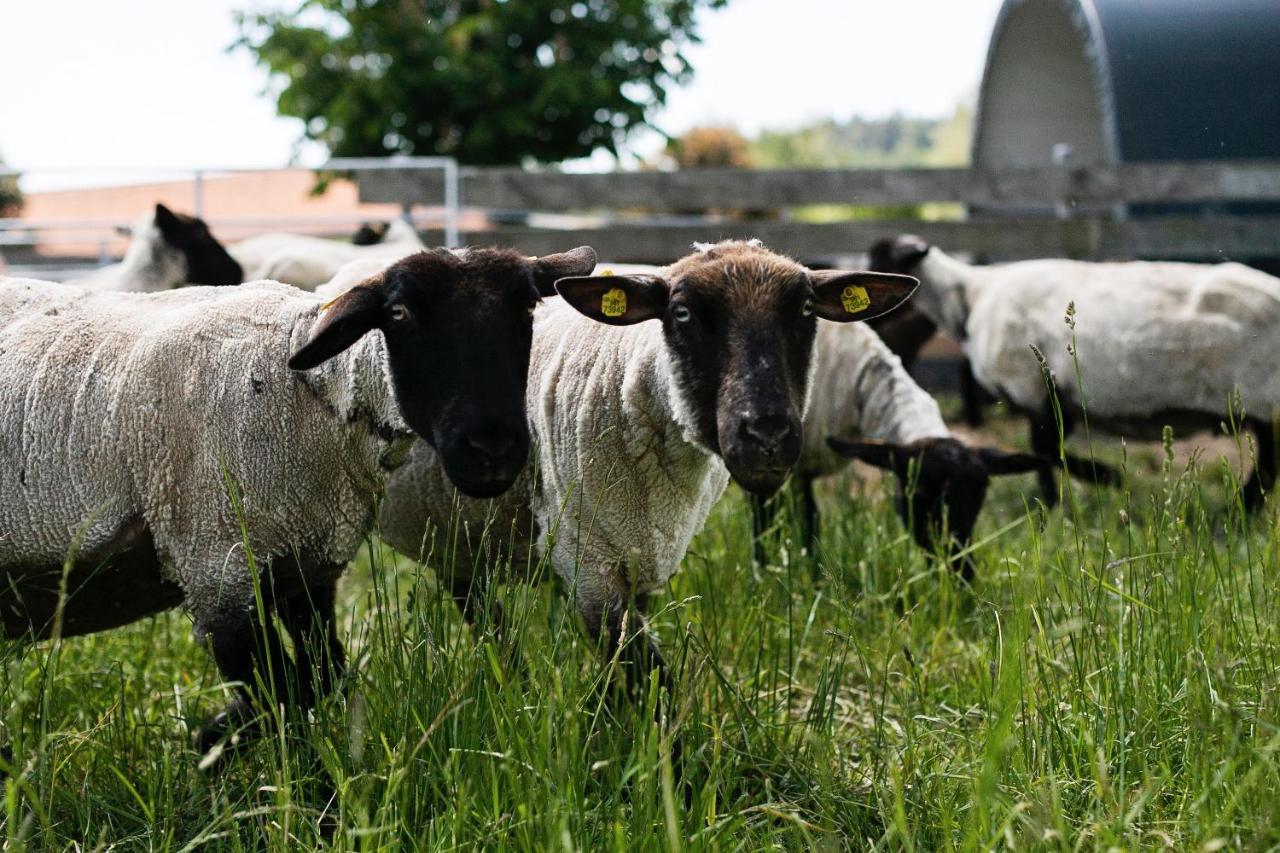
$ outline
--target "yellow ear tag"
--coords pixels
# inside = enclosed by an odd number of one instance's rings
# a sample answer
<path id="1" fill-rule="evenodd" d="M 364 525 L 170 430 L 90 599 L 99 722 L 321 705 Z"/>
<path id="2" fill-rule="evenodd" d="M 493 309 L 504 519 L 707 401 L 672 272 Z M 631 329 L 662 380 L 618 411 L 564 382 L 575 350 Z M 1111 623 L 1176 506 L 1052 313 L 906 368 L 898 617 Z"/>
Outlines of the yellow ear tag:
<path id="1" fill-rule="evenodd" d="M 607 317 L 617 317 L 626 313 L 627 305 L 626 292 L 619 288 L 613 288 L 603 294 L 601 301 L 601 313 Z"/>
<path id="2" fill-rule="evenodd" d="M 603 277 L 607 277 L 615 275 L 614 271 L 610 268 L 606 268 L 599 273 L 599 276 Z"/>
<path id="3" fill-rule="evenodd" d="M 846 313 L 853 314 L 859 313 L 871 306 L 871 300 L 865 288 L 852 285 L 844 288 L 841 294 L 841 301 Z"/>

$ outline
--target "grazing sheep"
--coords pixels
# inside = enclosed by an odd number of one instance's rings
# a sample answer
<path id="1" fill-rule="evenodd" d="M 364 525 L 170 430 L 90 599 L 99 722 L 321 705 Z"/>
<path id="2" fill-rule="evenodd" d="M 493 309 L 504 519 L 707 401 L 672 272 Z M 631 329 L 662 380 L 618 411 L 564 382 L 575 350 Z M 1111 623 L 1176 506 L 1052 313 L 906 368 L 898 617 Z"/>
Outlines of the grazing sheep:
<path id="1" fill-rule="evenodd" d="M 161 292 L 187 285 L 239 285 L 243 279 L 241 268 L 209 231 L 207 224 L 201 219 L 173 212 L 158 202 L 152 215 L 142 220 L 131 229 L 132 240 L 121 262 L 105 267 L 70 283 L 96 290 L 109 291 Z"/>
<path id="2" fill-rule="evenodd" d="M 1246 508 L 1257 509 L 1276 478 L 1275 435 L 1271 418 L 1280 401 L 1280 375 L 1274 368 L 1274 344 L 1280 325 L 1280 280 L 1235 262 L 1213 265 L 1141 262 L 1090 263 L 1062 260 L 1037 260 L 981 268 L 962 263 L 916 237 L 904 236 L 872 249 L 877 268 L 914 274 L 923 282 L 916 306 L 963 344 L 978 382 L 993 394 L 1010 402 L 1030 418 L 1032 447 L 1040 455 L 1058 458 L 1058 434 L 1050 395 L 1032 346 L 1044 355 L 1062 405 L 1063 429 L 1068 434 L 1086 410 L 1091 425 L 1126 435 L 1157 435 L 1165 423 L 1188 429 L 1214 429 L 1230 415 L 1230 399 L 1237 390 L 1258 444 L 1257 467 L 1242 492 Z M 1113 468 L 1065 454 L 1068 472 L 1109 482 L 1118 476 Z M 1057 495 L 1052 469 L 1040 472 L 1045 499 L 1052 503 Z M 1079 387 L 1071 347 L 1074 338 L 1083 388 Z M 1068 305 L 1074 305 L 1073 329 L 1065 322 Z"/>
<path id="3" fill-rule="evenodd" d="M 1039 469 L 1049 464 L 1047 459 L 990 448 L 970 448 L 953 436 L 944 422 L 936 400 L 915 383 L 897 356 L 868 326 L 821 324 L 817 333 L 810 404 L 804 419 L 803 449 L 793 477 L 802 501 L 807 541 L 812 551 L 817 539 L 818 517 L 813 480 L 839 472 L 851 457 L 896 473 L 898 480 L 898 510 L 920 547 L 933 552 L 935 532 L 945 529 L 950 540 L 944 550 L 953 555 L 967 547 L 991 476 Z M 764 563 L 763 534 L 775 523 L 777 503 L 753 495 L 752 506 L 757 561 Z M 958 565 L 967 579 L 973 576 L 973 560 L 967 554 Z M 847 440 L 851 435 L 861 436 L 863 441 Z"/>
<path id="4" fill-rule="evenodd" d="M 210 647 L 223 678 L 240 683 L 235 701 L 204 730 L 200 746 L 208 748 L 263 698 L 254 692 L 259 676 L 306 707 L 327 690 L 346 660 L 334 629 L 333 602 L 337 579 L 370 529 L 386 474 L 404 460 L 417 435 L 438 452 L 445 475 L 466 495 L 491 498 L 509 487 L 527 460 L 529 441 L 524 399 L 534 306 L 558 278 L 591 271 L 595 253 L 584 248 L 533 260 L 505 250 L 473 250 L 464 259 L 445 251 L 415 253 L 328 305 L 287 285 L 263 281 L 228 290 L 189 289 L 159 294 L 87 293 L 78 287 L 11 279 L 0 281 L 0 564 L 0 622 L 4 637 L 74 635 L 109 629 L 184 603 L 191 614 L 196 636 Z M 255 567 L 268 611 L 277 614 L 295 642 L 295 661 L 287 659 L 273 623 L 255 612 Z M 59 587 L 69 561 L 64 600 Z"/>
<path id="5" fill-rule="evenodd" d="M 474 536 L 491 520 L 498 540 L 511 528 L 517 542 L 534 539 L 570 592 L 590 637 L 607 637 L 609 649 L 618 649 L 630 684 L 663 662 L 644 624 L 645 597 L 668 581 L 732 475 L 747 490 L 768 495 L 782 483 L 798 456 L 817 318 L 846 323 L 882 314 L 905 300 L 916 284 L 913 279 L 860 272 L 811 271 L 752 242 L 732 241 L 708 246 L 657 274 L 602 275 L 558 281 L 562 301 L 552 299 L 537 312 L 527 402 L 537 462 L 509 493 L 491 504 L 461 500 L 461 522 Z M 404 554 L 421 558 L 430 530 L 447 525 L 457 508 L 455 495 L 442 478 L 437 455 L 420 444 L 403 470 L 390 479 L 379 523 L 383 537 Z M 473 618 L 475 586 L 466 573 L 481 544 L 469 539 L 448 580 L 466 617 Z"/>
<path id="6" fill-rule="evenodd" d="M 360 245 L 310 236 L 282 233 L 269 233 L 255 236 L 228 246 L 229 250 L 242 266 L 250 280 L 264 279 L 284 282 L 306 290 L 313 290 L 332 279 L 340 267 L 351 261 L 376 258 L 384 266 L 425 247 L 410 223 L 397 219 L 390 223 L 381 239 L 373 245 Z"/>

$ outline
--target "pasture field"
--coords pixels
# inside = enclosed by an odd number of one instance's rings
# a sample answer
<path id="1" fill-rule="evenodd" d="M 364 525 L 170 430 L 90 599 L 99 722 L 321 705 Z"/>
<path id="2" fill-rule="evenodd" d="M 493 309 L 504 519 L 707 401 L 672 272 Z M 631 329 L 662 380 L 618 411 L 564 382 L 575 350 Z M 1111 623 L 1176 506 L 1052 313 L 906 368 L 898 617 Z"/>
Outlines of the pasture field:
<path id="1" fill-rule="evenodd" d="M 746 502 L 735 490 L 718 506 L 671 587 L 651 607 L 664 651 L 678 674 L 678 698 L 665 726 L 655 722 L 653 693 L 646 708 L 610 701 L 604 664 L 552 583 L 501 585 L 510 631 L 503 639 L 467 631 L 432 574 L 372 542 L 345 577 L 340 615 L 354 667 L 345 694 L 322 705 L 309 729 L 279 725 L 216 774 L 200 770 L 188 733 L 226 700 L 210 658 L 190 639 L 189 620 L 178 612 L 94 637 L 0 648 L 0 742 L 13 745 L 12 774 L 0 784 L 0 834 L 8 849 L 75 850 L 516 849 L 1049 849 L 1263 849 L 1280 847 L 1280 678 L 1275 501 L 1258 517 L 1243 518 L 1232 494 L 1241 475 L 1234 462 L 1158 444 L 1124 445 L 1094 438 L 1098 457 L 1126 466 L 1126 488 L 1106 491 L 1073 483 L 1061 508 L 1046 512 L 1034 499 L 1032 475 L 995 480 L 977 533 L 979 576 L 969 588 L 912 546 L 891 506 L 891 481 L 838 479 L 823 486 L 819 582 L 794 543 L 782 546 L 769 566 L 752 568 Z M 1024 444 L 1016 422 L 999 419 L 985 435 L 1008 445 Z M 327 777 L 337 789 L 337 800 L 322 811 Z M 669 759 L 673 738 L 681 744 L 683 772 Z"/>

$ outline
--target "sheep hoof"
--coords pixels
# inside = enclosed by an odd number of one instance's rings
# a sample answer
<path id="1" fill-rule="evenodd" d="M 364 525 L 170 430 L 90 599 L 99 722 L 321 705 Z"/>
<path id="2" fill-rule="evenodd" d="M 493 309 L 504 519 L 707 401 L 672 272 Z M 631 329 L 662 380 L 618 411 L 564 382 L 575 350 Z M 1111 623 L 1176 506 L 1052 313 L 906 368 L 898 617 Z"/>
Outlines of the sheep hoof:
<path id="1" fill-rule="evenodd" d="M 242 700 L 234 700 L 226 709 L 215 716 L 196 733 L 196 748 L 201 757 L 199 764 L 201 770 L 217 771 L 232 755 L 255 738 L 257 726 L 248 704 Z"/>

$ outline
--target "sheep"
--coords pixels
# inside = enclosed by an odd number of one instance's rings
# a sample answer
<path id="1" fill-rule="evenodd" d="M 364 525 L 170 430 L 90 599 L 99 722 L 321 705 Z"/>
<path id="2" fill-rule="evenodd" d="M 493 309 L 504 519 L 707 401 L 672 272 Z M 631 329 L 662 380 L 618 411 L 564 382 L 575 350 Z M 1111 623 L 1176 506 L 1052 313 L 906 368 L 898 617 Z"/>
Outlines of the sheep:
<path id="1" fill-rule="evenodd" d="M 1233 415 L 1231 399 L 1238 389 L 1247 424 L 1257 438 L 1257 464 L 1241 495 L 1246 509 L 1257 510 L 1276 479 L 1275 434 L 1271 418 L 1280 401 L 1280 376 L 1275 372 L 1272 355 L 1280 322 L 1280 280 L 1235 262 L 1212 265 L 1145 262 L 1089 263 L 1064 260 L 1036 260 L 980 268 L 962 263 L 916 237 L 904 236 L 872 248 L 875 268 L 917 275 L 923 282 L 916 306 L 962 343 L 979 384 L 1029 417 L 1034 452 L 1059 459 L 1054 403 L 1035 352 L 1042 353 L 1061 405 L 1064 435 L 1087 413 L 1091 425 L 1135 438 L 1158 434 L 1163 423 L 1191 429 L 1212 429 Z M 1064 453 L 1063 461 L 1069 473 L 1114 483 L 1117 470 Z M 1058 495 L 1052 469 L 1039 474 L 1044 498 L 1051 505 Z"/>
<path id="2" fill-rule="evenodd" d="M 174 212 L 161 203 L 157 203 L 152 214 L 139 222 L 131 229 L 132 240 L 121 262 L 103 268 L 85 277 L 71 280 L 76 285 L 102 291 L 160 292 L 187 285 L 239 285 L 243 279 L 242 269 L 210 232 L 206 223 L 201 219 Z"/>
<path id="3" fill-rule="evenodd" d="M 395 220 L 389 224 L 381 240 L 372 245 L 358 245 L 310 236 L 281 233 L 270 233 L 255 236 L 228 246 L 229 250 L 242 266 L 250 279 L 268 279 L 284 282 L 306 290 L 313 290 L 333 278 L 338 269 L 347 262 L 362 259 L 376 259 L 385 266 L 424 247 L 413 226 L 402 220 Z"/>
<path id="4" fill-rule="evenodd" d="M 946 426 L 936 401 L 913 380 L 899 358 L 868 324 L 822 324 L 817 331 L 810 405 L 804 419 L 802 452 L 791 481 L 801 496 L 807 541 L 812 555 L 818 532 L 818 511 L 813 489 L 814 479 L 838 473 L 851 457 L 896 473 L 898 481 L 897 509 L 920 547 L 933 553 L 935 531 L 945 530 L 949 537 L 943 549 L 949 556 L 963 553 L 968 544 L 991 476 L 1037 470 L 1050 464 L 1048 459 L 991 448 L 971 448 L 956 438 Z M 764 534 L 774 524 L 777 504 L 754 495 L 751 500 L 757 562 L 764 563 Z M 956 563 L 966 580 L 973 578 L 974 560 L 967 553 Z M 849 441 L 851 434 L 863 437 L 863 441 Z"/>
<path id="5" fill-rule="evenodd" d="M 209 647 L 224 679 L 240 683 L 234 700 L 199 735 L 205 752 L 241 722 L 250 733 L 259 677 L 305 710 L 327 691 L 346 660 L 335 631 L 333 609 L 336 581 L 374 523 L 375 505 L 388 472 L 403 462 L 416 437 L 437 450 L 445 476 L 465 495 L 492 498 L 510 486 L 526 462 L 530 440 L 523 407 L 534 307 L 558 278 L 590 272 L 596 260 L 589 246 L 533 260 L 508 250 L 473 250 L 463 257 L 444 251 L 415 253 L 327 306 L 311 294 L 274 282 L 251 283 L 228 291 L 194 288 L 158 294 L 94 293 L 66 285 L 13 279 L 0 281 L 0 566 L 0 624 L 5 638 L 71 636 L 110 629 L 179 605 L 190 611 L 196 637 Z M 263 600 L 295 640 L 295 660 L 288 660 L 272 621 L 255 612 L 255 585 L 260 577 Z M 62 599 L 63 565 L 71 566 Z"/>
<path id="6" fill-rule="evenodd" d="M 474 536 L 490 521 L 501 539 L 508 527 L 516 544 L 535 541 L 571 594 L 589 636 L 617 651 L 630 687 L 655 667 L 664 683 L 669 677 L 643 616 L 646 596 L 669 580 L 731 477 L 749 491 L 766 495 L 777 489 L 800 454 L 800 418 L 806 403 L 816 319 L 847 323 L 890 311 L 909 296 L 916 283 L 907 277 L 840 271 L 814 272 L 753 242 L 730 241 L 705 247 L 655 275 L 619 274 L 564 279 L 556 284 L 562 300 L 550 300 L 537 311 L 527 399 L 537 473 L 526 472 L 509 493 L 493 503 L 459 500 L 441 476 L 438 455 L 419 444 L 405 467 L 390 479 L 378 526 L 384 540 L 406 555 L 421 559 L 431 530 L 457 520 Z M 484 543 L 463 537 L 463 558 L 455 557 L 448 583 L 469 622 L 474 618 L 476 589 L 465 556 L 483 553 Z"/>

